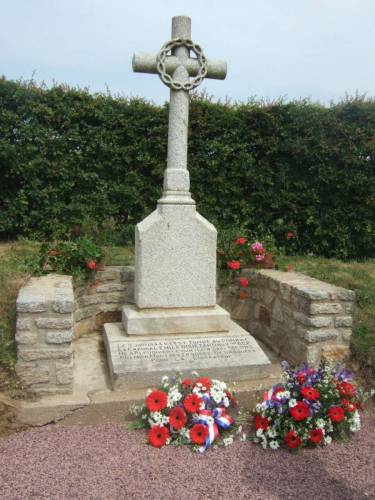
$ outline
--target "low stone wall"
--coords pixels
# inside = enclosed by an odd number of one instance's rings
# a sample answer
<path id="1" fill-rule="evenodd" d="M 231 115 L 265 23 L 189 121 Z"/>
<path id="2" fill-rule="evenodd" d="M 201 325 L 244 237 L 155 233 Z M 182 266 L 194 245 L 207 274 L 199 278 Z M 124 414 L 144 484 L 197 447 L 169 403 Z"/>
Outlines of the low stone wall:
<path id="1" fill-rule="evenodd" d="M 47 276 L 31 278 L 25 286 L 20 290 L 16 304 L 17 312 L 16 339 L 18 352 L 17 373 L 25 387 L 39 394 L 49 394 L 68 393 L 72 391 L 73 383 L 73 354 L 71 342 L 73 337 L 73 321 L 74 299 L 71 276 L 49 275 Z"/>
<path id="2" fill-rule="evenodd" d="M 100 329 L 104 323 L 121 321 L 121 309 L 126 304 L 133 303 L 134 291 L 134 268 L 129 266 L 108 266 L 103 270 L 97 272 L 97 280 L 89 285 L 75 287 L 74 291 L 75 299 L 74 322 L 74 337 L 78 338 L 83 334 L 91 332 Z"/>
<path id="3" fill-rule="evenodd" d="M 220 291 L 219 296 L 220 305 L 230 311 L 232 318 L 283 358 L 295 363 L 306 361 L 312 365 L 317 366 L 323 358 L 328 361 L 343 361 L 349 354 L 349 344 L 351 335 L 352 315 L 355 297 L 354 292 L 309 277 L 299 273 L 282 272 L 273 270 L 247 270 L 242 274 L 249 278 L 248 298 L 239 301 L 238 290 L 234 293 L 234 286 Z"/>
<path id="4" fill-rule="evenodd" d="M 99 271 L 95 282 L 86 286 L 75 287 L 73 293 L 72 278 L 67 276 L 51 275 L 31 279 L 20 291 L 17 301 L 17 329 L 16 338 L 18 349 L 17 372 L 23 384 L 33 392 L 40 394 L 70 393 L 73 387 L 73 363 L 72 340 L 83 334 L 99 330 L 104 323 L 120 321 L 122 305 L 133 303 L 134 289 L 134 268 L 130 266 L 111 266 Z M 248 298 L 239 300 L 238 287 L 234 286 L 218 289 L 218 303 L 231 313 L 231 317 L 258 339 L 263 342 L 283 358 L 295 363 L 307 362 L 315 366 L 323 359 L 331 361 L 345 360 L 349 353 L 354 297 L 354 292 L 322 282 L 298 273 L 289 273 L 272 270 L 246 270 L 243 275 L 249 277 L 250 285 L 247 290 Z"/>

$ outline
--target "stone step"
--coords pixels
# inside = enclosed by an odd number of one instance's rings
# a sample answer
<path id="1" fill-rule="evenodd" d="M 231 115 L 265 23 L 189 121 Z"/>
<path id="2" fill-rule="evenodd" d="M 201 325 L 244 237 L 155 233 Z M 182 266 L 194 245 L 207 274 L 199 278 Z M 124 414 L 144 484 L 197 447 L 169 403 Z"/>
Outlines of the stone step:
<path id="1" fill-rule="evenodd" d="M 207 376 L 233 382 L 263 378 L 269 375 L 271 368 L 271 362 L 252 336 L 237 324 L 230 320 L 228 332 L 209 332 L 193 334 L 181 334 L 132 336 L 126 335 L 122 323 L 109 323 L 104 325 L 104 339 L 107 351 L 109 370 L 113 390 L 145 388 L 159 385 L 162 375 L 174 376 L 177 372 L 182 372 L 184 376 L 190 376 L 191 371 L 203 372 Z"/>

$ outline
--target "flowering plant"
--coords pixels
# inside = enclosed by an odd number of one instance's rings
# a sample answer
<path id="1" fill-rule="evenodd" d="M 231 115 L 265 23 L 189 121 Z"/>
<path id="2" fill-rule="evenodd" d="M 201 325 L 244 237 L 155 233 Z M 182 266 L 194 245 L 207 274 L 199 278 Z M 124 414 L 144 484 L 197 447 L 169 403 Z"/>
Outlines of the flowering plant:
<path id="1" fill-rule="evenodd" d="M 226 446 L 233 442 L 233 433 L 241 434 L 240 440 L 247 438 L 242 432 L 242 426 L 237 426 L 232 415 L 228 412 L 230 408 L 237 406 L 237 401 L 224 382 L 206 377 L 198 377 L 198 374 L 194 373 L 194 378 L 187 378 L 183 379 L 178 375 L 171 380 L 166 376 L 162 378 L 162 384 L 159 389 L 149 390 L 144 405 L 132 408 L 132 413 L 140 419 L 132 428 L 148 428 L 148 442 L 153 446 L 159 448 L 167 444 L 187 444 L 192 446 L 195 451 L 205 451 L 212 445 L 216 448 L 219 444 Z"/>
<path id="2" fill-rule="evenodd" d="M 369 396 L 351 383 L 351 375 L 349 371 L 341 367 L 333 368 L 322 363 L 316 371 L 305 364 L 293 371 L 286 362 L 283 363 L 283 382 L 272 386 L 268 392 L 264 393 L 263 402 L 256 405 L 256 412 L 254 420 L 255 430 L 254 442 L 260 443 L 265 448 L 277 449 L 281 446 L 285 446 L 290 449 L 298 449 L 305 446 L 329 445 L 333 439 L 343 439 L 360 430 L 360 417 L 359 410 L 363 408 L 364 401 Z"/>

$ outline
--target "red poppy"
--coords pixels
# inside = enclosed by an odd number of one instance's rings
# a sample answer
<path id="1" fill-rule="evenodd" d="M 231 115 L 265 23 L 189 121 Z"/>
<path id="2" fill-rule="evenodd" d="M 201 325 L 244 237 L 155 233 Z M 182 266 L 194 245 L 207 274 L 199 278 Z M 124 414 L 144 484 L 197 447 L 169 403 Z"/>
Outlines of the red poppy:
<path id="1" fill-rule="evenodd" d="M 183 379 L 181 383 L 183 384 L 181 385 L 187 386 L 191 386 L 193 382 L 192 381 L 192 380 L 188 378 L 184 378 L 186 379 Z"/>
<path id="2" fill-rule="evenodd" d="M 313 430 L 309 430 L 309 441 L 315 444 L 319 444 L 322 440 L 324 436 L 323 430 L 321 429 L 315 429 Z"/>
<path id="3" fill-rule="evenodd" d="M 155 412 L 160 411 L 166 408 L 167 404 L 167 395 L 165 392 L 158 390 L 153 390 L 146 398 L 146 405 L 149 411 L 151 412 Z"/>
<path id="4" fill-rule="evenodd" d="M 236 242 L 237 245 L 242 245 L 246 244 L 248 240 L 244 237 L 241 237 L 237 239 Z"/>
<path id="5" fill-rule="evenodd" d="M 294 419 L 294 420 L 299 421 L 301 421 L 307 419 L 309 415 L 309 409 L 307 405 L 303 402 L 297 402 L 297 403 L 294 407 L 290 408 L 290 413 Z"/>
<path id="6" fill-rule="evenodd" d="M 205 390 L 209 390 L 211 388 L 212 384 L 211 380 L 207 377 L 201 377 L 197 379 L 196 378 L 194 385 L 197 386 L 198 384 L 202 384 L 202 387 L 205 387 Z"/>
<path id="7" fill-rule="evenodd" d="M 292 239 L 295 235 L 296 234 L 292 231 L 288 231 L 286 234 L 286 239 L 288 240 Z"/>
<path id="8" fill-rule="evenodd" d="M 299 447 L 301 445 L 302 441 L 295 431 L 289 431 L 284 437 L 284 442 L 288 448 L 295 449 Z"/>
<path id="9" fill-rule="evenodd" d="M 241 287 L 246 288 L 249 286 L 249 282 L 248 278 L 244 277 L 243 277 L 239 279 L 239 283 Z"/>
<path id="10" fill-rule="evenodd" d="M 165 445 L 167 441 L 170 436 L 168 428 L 163 426 L 154 426 L 149 430 L 148 437 L 149 443 L 153 446 L 157 448 L 160 448 Z"/>
<path id="11" fill-rule="evenodd" d="M 175 407 L 170 410 L 169 415 L 169 420 L 170 424 L 173 428 L 177 430 L 183 428 L 185 425 L 187 420 L 187 416 L 184 410 L 180 407 Z"/>
<path id="12" fill-rule="evenodd" d="M 97 266 L 96 262 L 93 260 L 89 260 L 86 265 L 87 265 L 87 268 L 91 270 L 95 270 Z"/>
<path id="13" fill-rule="evenodd" d="M 248 293 L 244 290 L 241 289 L 239 293 L 239 298 L 240 300 L 244 300 L 248 298 L 249 297 Z"/>
<path id="14" fill-rule="evenodd" d="M 349 398 L 354 397 L 356 393 L 356 388 L 350 383 L 345 381 L 338 384 L 337 387 L 339 391 L 341 396 L 347 397 Z"/>
<path id="15" fill-rule="evenodd" d="M 300 390 L 302 397 L 309 400 L 316 401 L 318 398 L 319 400 L 320 395 L 318 391 L 310 386 L 309 386 L 302 388 L 301 391 Z"/>
<path id="16" fill-rule="evenodd" d="M 237 270 L 240 269 L 241 265 L 239 261 L 233 260 L 229 262 L 228 261 L 227 266 L 228 268 L 233 270 Z"/>
<path id="17" fill-rule="evenodd" d="M 259 429 L 266 430 L 269 428 L 269 420 L 267 417 L 263 417 L 260 415 L 256 415 L 254 421 L 256 431 L 257 430 Z"/>
<path id="18" fill-rule="evenodd" d="M 208 428 L 208 427 L 202 424 L 195 424 L 190 430 L 190 438 L 193 443 L 199 445 L 205 444 L 207 438 L 209 433 Z"/>
<path id="19" fill-rule="evenodd" d="M 184 399 L 183 403 L 184 407 L 188 413 L 193 413 L 198 412 L 203 401 L 202 397 L 201 399 L 197 394 L 190 394 Z"/>
<path id="20" fill-rule="evenodd" d="M 339 423 L 345 418 L 345 414 L 344 409 L 340 407 L 332 406 L 328 411 L 327 413 L 332 422 Z"/>
<path id="21" fill-rule="evenodd" d="M 341 402 L 341 404 L 344 410 L 350 412 L 354 412 L 356 409 L 356 405 L 352 403 L 347 399 L 342 399 Z"/>

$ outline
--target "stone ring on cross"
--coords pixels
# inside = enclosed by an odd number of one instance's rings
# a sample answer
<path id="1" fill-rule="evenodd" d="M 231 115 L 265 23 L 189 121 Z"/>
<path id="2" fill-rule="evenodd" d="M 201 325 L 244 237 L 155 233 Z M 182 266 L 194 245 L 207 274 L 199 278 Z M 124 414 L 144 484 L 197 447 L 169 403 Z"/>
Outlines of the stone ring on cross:
<path id="1" fill-rule="evenodd" d="M 207 74 L 208 66 L 206 57 L 203 52 L 203 51 L 199 45 L 192 42 L 192 40 L 184 38 L 176 38 L 164 44 L 158 54 L 156 59 L 157 65 L 156 64 L 157 71 L 163 83 L 174 90 L 182 90 L 189 91 L 200 85 Z M 178 47 L 184 47 L 193 51 L 197 59 L 199 67 L 197 75 L 187 82 L 182 82 L 173 79 L 166 69 L 166 59 L 169 52 Z"/>

